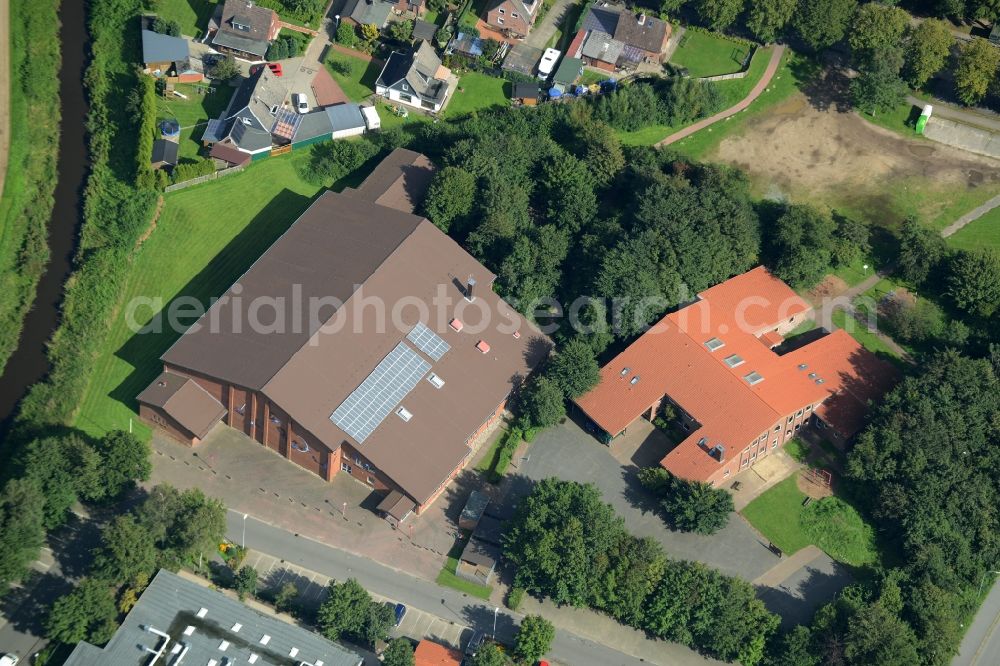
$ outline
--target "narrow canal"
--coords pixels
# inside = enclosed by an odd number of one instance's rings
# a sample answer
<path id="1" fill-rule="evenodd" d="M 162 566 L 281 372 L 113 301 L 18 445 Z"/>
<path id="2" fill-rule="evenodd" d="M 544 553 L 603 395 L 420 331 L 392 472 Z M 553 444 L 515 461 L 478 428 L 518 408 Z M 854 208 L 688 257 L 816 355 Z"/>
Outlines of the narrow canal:
<path id="1" fill-rule="evenodd" d="M 19 345 L 11 357 L 0 380 L 0 437 L 5 433 L 18 404 L 32 384 L 43 378 L 49 369 L 46 353 L 46 344 L 57 326 L 64 284 L 69 275 L 82 217 L 82 196 L 88 165 L 85 130 L 87 107 L 83 84 L 87 44 L 85 3 L 81 0 L 63 0 L 60 7 L 62 59 L 60 74 L 61 130 L 58 161 L 58 181 L 55 191 L 55 204 L 48 228 L 50 261 L 39 283 L 34 304 L 26 318 Z"/>

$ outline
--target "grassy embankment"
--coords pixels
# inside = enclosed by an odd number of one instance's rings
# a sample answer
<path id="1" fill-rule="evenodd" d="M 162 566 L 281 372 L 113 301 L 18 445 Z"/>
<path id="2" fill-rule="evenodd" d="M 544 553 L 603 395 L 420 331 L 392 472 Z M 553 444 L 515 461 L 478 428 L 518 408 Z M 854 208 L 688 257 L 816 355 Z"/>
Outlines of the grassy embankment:
<path id="1" fill-rule="evenodd" d="M 33 301 L 36 287 L 48 260 L 47 227 L 54 203 L 53 194 L 56 185 L 60 114 L 59 93 L 60 42 L 57 0 L 10 0 L 10 116 L 8 164 L 0 205 L 0 373 L 16 347 L 24 319 Z"/>
<path id="2" fill-rule="evenodd" d="M 141 9 L 140 0 L 119 1 L 97 0 L 90 5 L 89 20 L 91 58 L 85 80 L 90 108 L 88 121 L 91 168 L 84 194 L 83 225 L 72 276 L 67 283 L 60 324 L 47 351 L 52 369 L 45 380 L 33 386 L 23 401 L 16 422 L 16 439 L 71 422 L 91 377 L 98 354 L 107 339 L 109 324 L 120 302 L 121 289 L 132 265 L 138 238 L 148 228 L 159 195 L 153 187 L 147 147 L 151 147 L 156 108 L 149 94 L 153 81 L 136 73 L 135 64 L 140 58 L 138 19 Z M 139 109 L 129 110 L 122 100 L 128 99 L 132 90 L 138 91 Z"/>

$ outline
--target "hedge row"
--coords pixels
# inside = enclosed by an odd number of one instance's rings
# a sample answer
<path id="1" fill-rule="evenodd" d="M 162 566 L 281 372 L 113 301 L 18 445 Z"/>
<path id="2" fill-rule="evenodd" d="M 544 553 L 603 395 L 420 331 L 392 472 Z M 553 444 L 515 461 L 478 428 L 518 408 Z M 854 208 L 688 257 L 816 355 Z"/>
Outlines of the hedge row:
<path id="1" fill-rule="evenodd" d="M 138 87 L 140 102 L 136 133 L 137 137 L 135 155 L 136 183 L 138 187 L 150 189 L 156 187 L 156 181 L 151 164 L 154 140 L 156 135 L 156 119 L 157 97 L 155 80 L 151 77 L 139 74 L 138 79 Z"/>
<path id="2" fill-rule="evenodd" d="M 495 460 L 493 466 L 488 475 L 491 483 L 499 483 L 503 478 L 517 448 L 524 438 L 524 431 L 517 427 L 512 427 L 504 436 L 495 455 Z"/>
<path id="3" fill-rule="evenodd" d="M 36 287 L 48 261 L 47 228 L 54 204 L 53 193 L 58 179 L 57 166 L 60 123 L 59 87 L 60 49 L 58 11 L 59 0 L 11 0 L 10 15 L 10 126 L 7 170 L 0 208 L 0 310 L 0 373 L 17 345 L 24 319 L 32 304 Z"/>
<path id="4" fill-rule="evenodd" d="M 90 105 L 87 126 L 92 169 L 84 193 L 84 220 L 73 274 L 66 284 L 60 324 L 49 346 L 50 375 L 32 388 L 22 403 L 16 422 L 19 431 L 70 422 L 85 390 L 127 277 L 130 254 L 151 218 L 159 194 L 153 189 L 137 187 L 137 134 L 150 125 L 148 105 L 140 104 L 140 118 L 134 118 L 120 101 L 128 90 L 145 91 L 146 82 L 141 80 L 133 64 L 140 60 L 137 24 L 142 0 L 94 0 L 89 7 L 91 61 L 84 79 Z"/>

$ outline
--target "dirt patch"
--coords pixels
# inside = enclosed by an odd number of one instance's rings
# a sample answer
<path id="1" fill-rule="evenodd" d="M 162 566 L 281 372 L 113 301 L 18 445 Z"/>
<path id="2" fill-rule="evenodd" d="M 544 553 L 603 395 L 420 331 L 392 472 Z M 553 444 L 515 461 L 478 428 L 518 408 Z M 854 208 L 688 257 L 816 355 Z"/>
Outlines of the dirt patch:
<path id="1" fill-rule="evenodd" d="M 831 104 L 820 110 L 801 94 L 796 94 L 764 115 L 750 120 L 742 134 L 727 137 L 707 159 L 730 163 L 748 172 L 761 192 L 782 192 L 792 199 L 818 200 L 836 207 L 851 205 L 868 212 L 873 220 L 895 216 L 894 197 L 899 191 L 887 193 L 890 188 L 906 187 L 909 180 L 916 187 L 928 181 L 943 189 L 1000 183 L 1000 174 L 995 161 L 945 146 L 908 139 L 869 123 L 853 112 L 844 112 Z"/>
<path id="2" fill-rule="evenodd" d="M 833 275 L 827 275 L 817 286 L 807 292 L 806 299 L 815 305 L 822 303 L 826 299 L 834 298 L 839 296 L 849 289 L 849 285 L 842 279 Z"/>
<path id="3" fill-rule="evenodd" d="M 833 495 L 831 486 L 817 480 L 809 470 L 802 470 L 797 475 L 797 486 L 800 491 L 809 497 L 815 499 L 819 499 Z"/>

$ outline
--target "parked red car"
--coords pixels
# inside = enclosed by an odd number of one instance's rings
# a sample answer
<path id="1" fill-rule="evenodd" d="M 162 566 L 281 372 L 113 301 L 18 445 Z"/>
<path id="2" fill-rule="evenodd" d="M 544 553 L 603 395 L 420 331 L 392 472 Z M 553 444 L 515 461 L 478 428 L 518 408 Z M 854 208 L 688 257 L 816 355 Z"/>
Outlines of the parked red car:
<path id="1" fill-rule="evenodd" d="M 270 70 L 275 76 L 280 77 L 283 75 L 283 71 L 281 63 L 265 63 Z M 255 74 L 265 65 L 259 64 L 253 66 L 250 71 L 251 74 Z"/>

